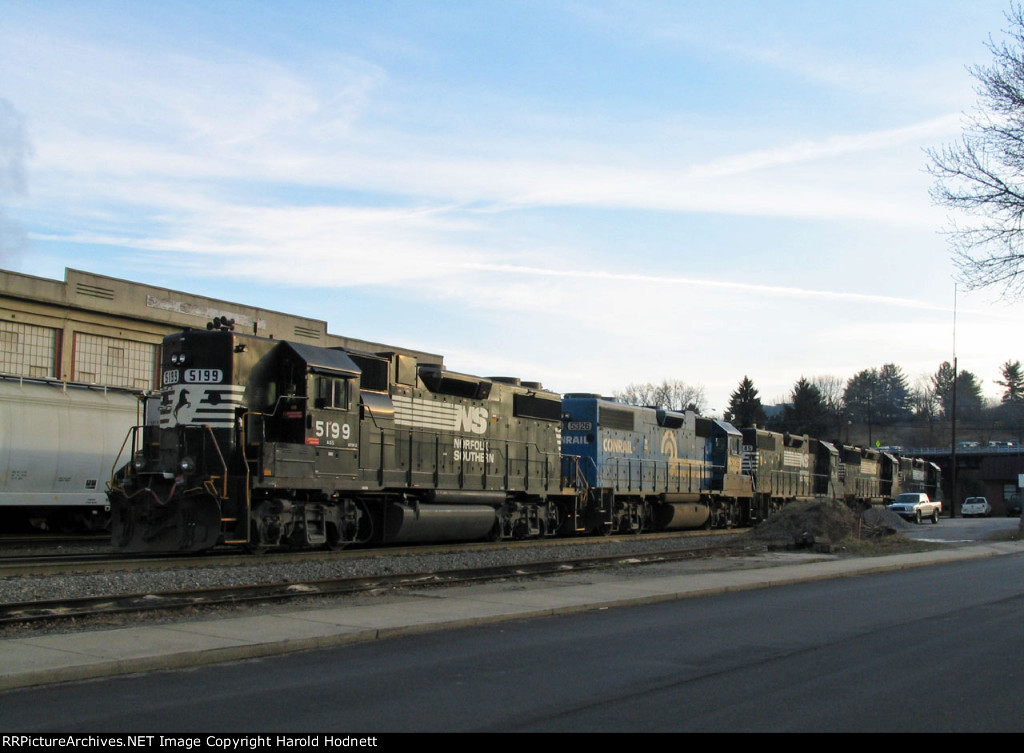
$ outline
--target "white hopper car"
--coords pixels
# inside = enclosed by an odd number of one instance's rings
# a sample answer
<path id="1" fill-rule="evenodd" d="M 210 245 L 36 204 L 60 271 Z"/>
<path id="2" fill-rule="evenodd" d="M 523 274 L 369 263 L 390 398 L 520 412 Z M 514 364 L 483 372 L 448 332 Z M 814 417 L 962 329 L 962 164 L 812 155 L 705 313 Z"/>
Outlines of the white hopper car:
<path id="1" fill-rule="evenodd" d="M 38 528 L 99 530 L 109 525 L 109 504 L 106 494 L 107 483 L 130 428 L 140 423 L 141 407 L 138 392 L 44 380 L 0 378 L 0 512 L 5 530 L 26 523 Z"/>

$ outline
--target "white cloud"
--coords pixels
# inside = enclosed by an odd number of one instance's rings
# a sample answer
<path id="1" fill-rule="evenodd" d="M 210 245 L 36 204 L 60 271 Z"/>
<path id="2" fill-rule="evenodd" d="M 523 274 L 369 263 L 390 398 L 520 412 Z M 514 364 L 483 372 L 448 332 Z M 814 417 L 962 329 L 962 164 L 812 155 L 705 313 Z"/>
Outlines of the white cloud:
<path id="1" fill-rule="evenodd" d="M 909 162 L 922 163 L 920 148 L 956 131 L 950 116 L 901 127 L 811 140 L 796 135 L 789 144 L 758 148 L 758 135 L 736 133 L 736 151 L 701 162 L 676 146 L 685 135 L 665 130 L 661 149 L 645 141 L 633 152 L 623 146 L 622 133 L 598 123 L 593 132 L 611 134 L 612 143 L 577 135 L 568 159 L 539 146 L 549 135 L 511 126 L 512 134 L 485 144 L 477 134 L 461 142 L 458 131 L 446 135 L 444 154 L 418 134 L 379 129 L 363 122 L 390 75 L 376 64 L 343 55 L 321 60 L 310 70 L 297 70 L 277 61 L 234 52 L 215 61 L 162 50 L 139 51 L 35 35 L 2 58 L 6 63 L 23 54 L 31 63 L 17 79 L 17 93 L 31 109 L 40 149 L 34 163 L 42 198 L 58 202 L 62 191 L 99 203 L 110 199 L 166 207 L 169 194 L 222 195 L 247 182 L 249 190 L 283 191 L 289 186 L 376 192 L 415 201 L 482 203 L 500 207 L 585 207 L 786 217 L 851 218 L 901 224 L 930 224 L 936 220 L 924 192 L 926 178 L 906 179 Z M 73 127 L 57 113 L 75 112 Z"/>
<path id="2" fill-rule="evenodd" d="M 117 263 L 146 261 L 163 272 L 200 270 L 234 282 L 290 286 L 343 316 L 344 287 L 375 287 L 441 318 L 435 343 L 401 343 L 443 352 L 458 369 L 525 374 L 567 389 L 610 391 L 629 382 L 676 376 L 707 385 L 710 402 L 721 411 L 727 391 L 748 371 L 767 395 L 783 394 L 815 365 L 830 373 L 906 358 L 923 367 L 944 352 L 948 306 L 937 289 L 946 283 L 937 211 L 929 205 L 922 147 L 956 138 L 960 119 L 932 106 L 874 113 L 878 100 L 859 91 L 850 54 L 819 70 L 813 54 L 772 47 L 773 65 L 841 88 L 865 117 L 837 132 L 812 109 L 780 110 L 772 127 L 736 115 L 741 106 L 691 112 L 686 97 L 618 113 L 615 80 L 568 105 L 535 89 L 487 88 L 387 67 L 366 54 L 311 51 L 301 60 L 232 49 L 201 39 L 186 49 L 110 43 L 23 29 L 0 33 L 0 90 L 24 112 L 37 149 L 31 164 L 31 192 L 17 208 L 40 246 L 115 247 Z M 978 307 L 983 326 L 972 329 L 972 350 L 1012 357 L 991 333 L 1016 317 L 998 318 Z M 425 70 L 456 62 L 459 49 L 441 49 L 425 38 L 413 40 Z M 935 68 L 926 63 L 888 82 L 915 96 L 927 96 L 906 82 L 929 80 Z M 922 260 L 906 280 L 884 280 L 897 254 Z M 604 239 L 582 224 L 595 215 L 623 229 L 617 238 Z M 769 285 L 752 261 L 760 251 L 776 282 Z M 660 90 L 670 93 L 688 71 L 670 71 Z M 650 228 L 671 214 L 677 238 Z M 832 253 L 849 255 L 840 273 L 822 261 Z M 782 226 L 806 254 L 804 260 L 776 234 Z M 480 328 L 490 336 L 470 343 L 458 330 Z M 432 108 L 431 93 L 442 92 L 454 110 Z M 696 216 L 708 237 L 695 239 L 688 222 Z M 747 50 L 748 60 L 764 56 L 766 48 Z M 643 72 L 655 79 L 666 72 L 653 66 Z M 435 89 L 411 91 L 422 80 Z"/>

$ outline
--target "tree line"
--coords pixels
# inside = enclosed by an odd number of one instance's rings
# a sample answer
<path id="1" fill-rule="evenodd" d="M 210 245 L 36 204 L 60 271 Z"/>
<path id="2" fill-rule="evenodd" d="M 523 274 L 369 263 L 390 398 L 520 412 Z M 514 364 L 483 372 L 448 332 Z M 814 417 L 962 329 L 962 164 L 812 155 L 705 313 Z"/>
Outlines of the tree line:
<path id="1" fill-rule="evenodd" d="M 948 362 L 943 362 L 933 374 L 911 385 L 900 367 L 893 363 L 860 371 L 844 383 L 833 377 L 799 378 L 781 411 L 771 416 L 767 414 L 752 381 L 746 376 L 731 395 L 725 418 L 742 427 L 757 425 L 780 431 L 848 441 L 852 431 L 860 442 L 876 443 L 883 438 L 914 436 L 921 443 L 932 443 L 947 431 L 954 415 L 964 431 L 1002 432 L 1014 438 L 1019 433 L 1024 410 L 1024 371 L 1019 360 L 1005 362 L 999 371 L 1002 378 L 994 381 L 1005 389 L 998 405 L 986 405 L 979 377 L 967 370 L 957 370 Z M 904 429 L 894 433 L 893 428 Z"/>
<path id="2" fill-rule="evenodd" d="M 873 443 L 896 436 L 929 444 L 941 440 L 955 414 L 967 437 L 972 428 L 1002 433 L 1016 439 L 1024 418 L 1024 370 L 1019 360 L 1005 362 L 1000 370 L 1001 379 L 993 380 L 1005 389 L 998 405 L 987 405 L 981 390 L 981 380 L 969 370 L 957 370 L 948 362 L 943 362 L 934 373 L 912 385 L 900 367 L 891 363 L 875 368 L 864 369 L 845 381 L 834 376 L 800 377 L 780 409 L 764 405 L 753 381 L 745 375 L 732 395 L 722 417 L 739 428 L 758 426 L 772 430 L 839 440 Z M 632 384 L 614 396 L 626 404 L 652 406 L 672 410 L 693 410 L 702 414 L 706 409 L 704 390 L 679 380 L 665 380 L 661 383 Z"/>

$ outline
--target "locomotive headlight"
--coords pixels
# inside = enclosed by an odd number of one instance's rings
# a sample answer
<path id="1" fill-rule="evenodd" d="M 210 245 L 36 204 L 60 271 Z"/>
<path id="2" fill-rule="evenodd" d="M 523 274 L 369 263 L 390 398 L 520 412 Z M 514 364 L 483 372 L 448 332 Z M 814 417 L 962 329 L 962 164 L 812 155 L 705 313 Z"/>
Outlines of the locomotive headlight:
<path id="1" fill-rule="evenodd" d="M 132 463 L 134 469 L 138 472 L 140 472 L 144 470 L 146 466 L 146 459 L 142 453 L 139 453 L 134 456 Z"/>
<path id="2" fill-rule="evenodd" d="M 194 472 L 195 468 L 195 461 L 189 457 L 185 457 L 180 461 L 178 466 L 179 470 L 182 474 L 188 474 Z"/>

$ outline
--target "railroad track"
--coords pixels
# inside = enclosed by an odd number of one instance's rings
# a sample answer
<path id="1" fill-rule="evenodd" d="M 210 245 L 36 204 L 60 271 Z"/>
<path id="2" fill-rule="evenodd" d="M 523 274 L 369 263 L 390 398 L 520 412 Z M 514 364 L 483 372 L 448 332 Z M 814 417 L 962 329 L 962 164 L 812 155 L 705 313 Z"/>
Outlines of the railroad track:
<path id="1" fill-rule="evenodd" d="M 157 554 L 149 555 L 127 554 L 106 548 L 101 550 L 58 552 L 33 550 L 13 553 L 0 553 L 0 578 L 55 574 L 79 574 L 109 572 L 129 567 L 141 569 L 186 569 L 196 567 L 247 566 L 325 560 L 369 559 L 386 556 L 419 555 L 458 552 L 493 552 L 520 547 L 546 547 L 557 551 L 560 547 L 590 543 L 596 546 L 601 542 L 652 541 L 661 539 L 730 538 L 749 529 L 730 529 L 721 531 L 693 531 L 645 534 L 641 537 L 573 538 L 557 538 L 485 543 L 427 544 L 365 549 L 281 551 L 258 554 L 247 553 L 236 548 L 217 550 L 208 553 L 175 555 Z"/>
<path id="2" fill-rule="evenodd" d="M 16 534 L 0 535 L 0 547 L 51 546 L 60 546 L 72 544 L 95 543 L 109 543 L 110 534 L 61 534 L 27 533 L 25 534 Z"/>
<path id="3" fill-rule="evenodd" d="M 258 603 L 278 603 L 301 598 L 361 595 L 414 587 L 447 586 L 463 583 L 541 576 L 550 574 L 696 559 L 741 552 L 741 548 L 724 546 L 696 549 L 690 548 L 652 553 L 627 553 L 492 567 L 455 569 L 429 573 L 416 572 L 225 587 L 25 602 L 0 605 L 0 626 L 56 623 L 72 619 L 86 619 L 113 615 L 157 611 L 174 613 L 201 608 Z"/>
<path id="4" fill-rule="evenodd" d="M 102 552 L 77 552 L 17 554 L 0 556 L 0 578 L 65 573 L 95 573 L 120 570 L 127 567 L 152 569 L 174 567 L 185 568 L 198 566 L 238 564 L 240 555 L 210 556 L 199 558 L 192 556 L 169 557 L 165 555 L 148 555 L 126 554 L 106 551 Z M 253 564 L 260 561 L 249 556 L 248 563 Z"/>

